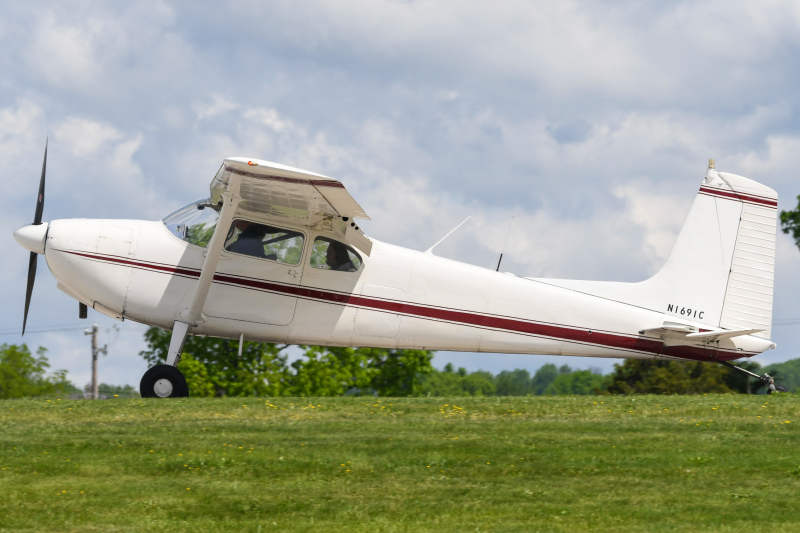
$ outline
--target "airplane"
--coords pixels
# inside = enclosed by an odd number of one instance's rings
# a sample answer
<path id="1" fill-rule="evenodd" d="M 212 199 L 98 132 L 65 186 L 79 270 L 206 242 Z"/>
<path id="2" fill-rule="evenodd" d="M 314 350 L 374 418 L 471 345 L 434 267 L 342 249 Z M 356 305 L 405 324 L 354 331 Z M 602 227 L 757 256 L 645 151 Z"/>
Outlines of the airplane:
<path id="1" fill-rule="evenodd" d="M 462 263 L 434 255 L 432 248 L 424 252 L 403 248 L 366 236 L 355 220 L 370 218 L 338 179 L 268 161 L 242 157 L 225 158 L 211 182 L 209 196 L 178 210 L 161 220 L 68 219 L 42 223 L 47 153 L 46 144 L 34 221 L 13 233 L 18 243 L 30 251 L 23 329 L 24 334 L 39 254 L 44 256 L 60 290 L 79 302 L 79 316 L 85 319 L 88 307 L 115 319 L 130 320 L 172 331 L 166 363 L 148 369 L 139 383 L 142 397 L 188 397 L 187 381 L 177 367 L 187 334 L 235 339 L 273 343 L 528 354 L 705 361 L 722 364 L 764 381 L 771 392 L 786 391 L 767 374 L 758 375 L 730 363 L 776 347 L 770 339 L 776 230 L 777 192 L 743 176 L 717 171 L 711 159 L 697 195 L 664 267 L 649 279 L 635 283 L 529 278 Z"/>

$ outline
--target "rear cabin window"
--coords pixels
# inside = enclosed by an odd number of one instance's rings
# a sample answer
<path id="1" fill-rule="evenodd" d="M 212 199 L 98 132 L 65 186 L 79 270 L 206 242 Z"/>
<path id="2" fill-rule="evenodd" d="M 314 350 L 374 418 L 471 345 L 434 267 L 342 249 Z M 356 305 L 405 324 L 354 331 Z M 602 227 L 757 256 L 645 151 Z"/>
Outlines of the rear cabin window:
<path id="1" fill-rule="evenodd" d="M 312 268 L 348 272 L 354 272 L 359 270 L 362 263 L 361 257 L 353 248 L 333 239 L 322 237 L 318 237 L 315 239 L 310 261 Z"/>
<path id="2" fill-rule="evenodd" d="M 262 224 L 240 219 L 235 219 L 228 234 L 224 247 L 227 251 L 292 265 L 296 265 L 300 263 L 303 248 L 304 238 L 303 234 L 295 231 Z"/>

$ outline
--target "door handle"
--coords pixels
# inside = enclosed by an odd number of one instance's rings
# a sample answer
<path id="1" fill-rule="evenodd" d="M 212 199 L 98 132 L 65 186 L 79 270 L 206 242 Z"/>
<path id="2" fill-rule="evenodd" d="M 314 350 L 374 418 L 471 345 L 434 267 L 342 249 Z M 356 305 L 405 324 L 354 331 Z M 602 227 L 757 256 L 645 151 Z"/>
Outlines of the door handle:
<path id="1" fill-rule="evenodd" d="M 291 269 L 287 272 L 291 275 L 296 275 L 297 273 L 297 271 L 293 269 Z"/>

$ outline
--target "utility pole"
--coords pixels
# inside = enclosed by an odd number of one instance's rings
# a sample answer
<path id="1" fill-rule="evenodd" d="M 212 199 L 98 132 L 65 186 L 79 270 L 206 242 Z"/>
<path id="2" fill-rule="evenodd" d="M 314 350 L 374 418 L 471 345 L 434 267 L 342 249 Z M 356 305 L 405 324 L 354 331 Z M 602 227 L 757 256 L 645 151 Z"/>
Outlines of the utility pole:
<path id="1" fill-rule="evenodd" d="M 107 345 L 104 345 L 103 348 L 98 348 L 97 343 L 97 338 L 98 328 L 97 324 L 93 324 L 92 328 L 84 330 L 84 334 L 92 336 L 91 348 L 92 352 L 92 399 L 99 399 L 98 382 L 97 376 L 98 366 L 98 357 L 100 353 L 107 355 Z"/>

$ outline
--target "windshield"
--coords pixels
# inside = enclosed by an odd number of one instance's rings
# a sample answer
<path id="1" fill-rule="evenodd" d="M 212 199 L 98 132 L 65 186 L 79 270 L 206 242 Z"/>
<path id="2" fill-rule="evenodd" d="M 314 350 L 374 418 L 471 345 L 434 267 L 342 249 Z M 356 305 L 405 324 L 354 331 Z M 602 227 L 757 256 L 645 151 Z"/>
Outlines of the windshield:
<path id="1" fill-rule="evenodd" d="M 206 248 L 214 232 L 220 214 L 212 208 L 207 206 L 209 199 L 204 199 L 188 205 L 169 215 L 162 221 L 172 234 L 185 241 Z"/>

